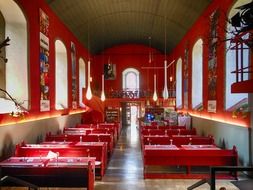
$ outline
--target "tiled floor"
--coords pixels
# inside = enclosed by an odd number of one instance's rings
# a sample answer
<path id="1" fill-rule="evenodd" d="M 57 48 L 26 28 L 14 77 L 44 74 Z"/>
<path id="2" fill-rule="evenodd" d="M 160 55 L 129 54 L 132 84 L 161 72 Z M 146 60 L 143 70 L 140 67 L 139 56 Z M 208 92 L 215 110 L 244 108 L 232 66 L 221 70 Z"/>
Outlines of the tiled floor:
<path id="1" fill-rule="evenodd" d="M 144 180 L 142 172 L 143 172 L 142 158 L 139 141 L 138 131 L 135 126 L 130 127 L 124 127 L 109 163 L 106 173 L 102 180 L 97 180 L 95 183 L 95 190 L 185 190 L 194 183 L 199 180 L 164 179 L 160 180 L 148 179 Z M 226 180 L 217 180 L 217 190 L 221 187 L 226 187 L 227 190 L 238 190 L 238 188 Z M 46 190 L 61 190 L 66 189 L 77 190 L 81 190 L 81 188 L 40 188 Z M 198 190 L 209 190 L 210 188 L 208 184 L 205 184 L 195 189 Z M 7 188 L 13 190 L 15 188 Z M 1 188 L 5 190 L 6 188 Z"/>
<path id="2" fill-rule="evenodd" d="M 160 180 L 148 179 L 143 180 L 143 171 L 142 158 L 139 141 L 138 131 L 135 126 L 124 127 L 119 140 L 116 146 L 112 156 L 110 160 L 108 168 L 104 177 L 101 181 L 96 181 L 95 186 L 95 190 L 157 190 L 185 190 L 194 183 L 199 180 L 164 179 Z M 217 190 L 221 187 L 226 187 L 227 190 L 235 190 L 239 189 L 228 181 L 223 181 L 217 180 Z M 209 190 L 210 188 L 209 184 L 205 184 L 195 189 L 199 190 Z"/>

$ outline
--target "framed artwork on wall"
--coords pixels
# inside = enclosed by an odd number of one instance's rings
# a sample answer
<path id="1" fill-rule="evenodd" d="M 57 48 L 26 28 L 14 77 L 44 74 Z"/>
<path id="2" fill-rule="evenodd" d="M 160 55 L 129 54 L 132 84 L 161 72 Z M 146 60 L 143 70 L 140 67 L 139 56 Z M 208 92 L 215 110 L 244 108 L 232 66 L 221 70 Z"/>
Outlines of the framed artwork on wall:
<path id="1" fill-rule="evenodd" d="M 108 63 L 110 64 L 104 64 L 104 76 L 105 80 L 115 80 L 116 78 L 116 64 Z"/>

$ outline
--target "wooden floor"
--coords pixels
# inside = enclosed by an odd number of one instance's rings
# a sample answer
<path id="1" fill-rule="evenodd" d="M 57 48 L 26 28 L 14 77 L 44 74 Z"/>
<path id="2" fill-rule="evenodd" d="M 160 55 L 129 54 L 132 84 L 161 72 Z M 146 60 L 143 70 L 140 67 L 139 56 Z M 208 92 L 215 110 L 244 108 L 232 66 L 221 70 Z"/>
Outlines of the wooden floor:
<path id="1" fill-rule="evenodd" d="M 138 129 L 134 126 L 123 127 L 121 135 L 114 150 L 113 154 L 111 158 L 105 175 L 102 180 L 96 180 L 95 185 L 95 190 L 185 190 L 194 183 L 199 180 L 162 179 L 162 180 L 147 179 L 143 180 L 143 171 L 142 158 L 139 141 Z M 217 180 L 217 190 L 221 187 L 226 187 L 227 190 L 239 190 L 233 184 L 226 180 Z M 40 188 L 47 190 L 61 190 L 66 189 L 77 190 L 81 190 L 81 188 Z M 209 190 L 210 188 L 208 184 L 205 184 L 195 189 L 199 190 Z M 15 189 L 13 188 L 2 188 L 3 190 L 10 189 Z"/>

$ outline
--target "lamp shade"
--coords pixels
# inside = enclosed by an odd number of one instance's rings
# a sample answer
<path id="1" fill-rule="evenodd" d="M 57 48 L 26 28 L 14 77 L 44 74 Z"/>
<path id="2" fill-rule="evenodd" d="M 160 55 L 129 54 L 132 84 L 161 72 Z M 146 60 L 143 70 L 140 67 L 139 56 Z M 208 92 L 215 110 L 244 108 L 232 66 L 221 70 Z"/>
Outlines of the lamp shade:
<path id="1" fill-rule="evenodd" d="M 156 101 L 157 101 L 158 98 L 156 88 L 156 75 L 154 75 L 154 87 L 153 100 Z"/>
<path id="2" fill-rule="evenodd" d="M 167 79 L 167 60 L 165 60 L 164 63 L 164 84 L 163 97 L 164 99 L 168 99 L 168 94 Z"/>
<path id="3" fill-rule="evenodd" d="M 101 101 L 105 101 L 105 97 L 104 88 L 104 73 L 102 76 L 102 88 L 101 97 Z"/>
<path id="4" fill-rule="evenodd" d="M 92 94 L 90 84 L 90 59 L 88 62 L 88 82 L 87 80 L 88 84 L 88 85 L 86 93 L 86 97 L 89 101 L 92 97 Z"/>

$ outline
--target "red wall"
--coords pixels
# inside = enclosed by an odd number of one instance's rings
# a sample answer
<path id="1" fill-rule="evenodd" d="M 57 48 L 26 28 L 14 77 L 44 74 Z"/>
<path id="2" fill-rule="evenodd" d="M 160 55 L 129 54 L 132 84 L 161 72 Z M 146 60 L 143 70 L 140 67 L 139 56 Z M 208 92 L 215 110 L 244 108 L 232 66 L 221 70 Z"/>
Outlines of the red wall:
<path id="1" fill-rule="evenodd" d="M 55 53 L 54 40 L 61 39 L 66 46 L 68 59 L 69 94 L 69 107 L 71 107 L 71 66 L 70 45 L 71 41 L 75 43 L 77 55 L 77 72 L 78 70 L 78 61 L 81 56 L 87 61 L 88 52 L 63 23 L 55 15 L 43 0 L 30 1 L 26 0 L 17 0 L 17 4 L 21 7 L 27 20 L 29 37 L 28 48 L 30 80 L 30 89 L 31 109 L 28 114 L 27 119 L 41 117 L 45 115 L 49 116 L 56 113 L 65 114 L 67 111 L 56 111 L 54 107 L 55 103 Z M 94 91 L 101 91 L 101 76 L 103 72 L 103 64 L 107 62 L 110 56 L 111 63 L 116 64 L 117 75 L 116 80 L 105 80 L 105 87 L 106 91 L 111 89 L 120 90 L 122 87 L 122 75 L 123 70 L 129 67 L 133 67 L 140 71 L 140 89 L 148 89 L 153 90 L 153 74 L 157 73 L 157 90 L 161 93 L 163 89 L 164 80 L 163 69 L 159 70 L 146 70 L 141 68 L 144 66 L 158 66 L 163 67 L 164 56 L 159 51 L 152 49 L 154 56 L 154 62 L 150 64 L 149 59 L 150 48 L 142 45 L 126 44 L 108 49 L 100 55 L 95 56 L 92 60 L 91 67 L 91 75 L 93 78 L 92 87 Z M 197 39 L 202 38 L 204 41 L 204 56 L 203 60 L 204 66 L 204 72 L 207 73 L 207 58 L 207 38 L 209 30 L 209 17 L 214 10 L 219 9 L 220 11 L 219 28 L 218 28 L 221 38 L 225 37 L 225 33 L 224 28 L 226 20 L 226 15 L 234 0 L 213 0 L 209 7 L 205 10 L 201 16 L 170 55 L 168 55 L 168 63 L 181 57 L 183 58 L 185 46 L 189 46 L 189 99 L 187 99 L 191 108 L 191 84 L 190 80 L 191 76 L 191 56 L 192 48 Z M 50 102 L 51 112 L 39 112 L 40 102 L 40 79 L 39 46 L 39 7 L 49 16 L 49 29 L 50 51 L 49 59 L 50 69 Z M 203 79 L 204 87 L 204 110 L 196 113 L 208 117 L 224 118 L 234 121 L 240 120 L 249 126 L 249 118 L 243 119 L 232 119 L 231 112 L 224 111 L 224 68 L 225 62 L 224 57 L 225 53 L 224 42 L 218 46 L 217 56 L 218 66 L 217 72 L 218 76 L 217 97 L 217 113 L 207 113 L 207 75 L 205 74 Z M 0 124 L 17 121 L 6 114 L 0 116 Z M 171 69 L 175 69 L 175 65 L 168 70 L 168 78 L 170 75 Z M 195 113 L 196 111 L 190 109 L 182 111 Z M 68 109 L 67 113 L 72 110 Z M 78 79 L 78 71 L 77 76 Z"/>
<path id="2" fill-rule="evenodd" d="M 232 112 L 229 112 L 224 109 L 225 97 L 225 51 L 225 42 L 221 40 L 225 40 L 225 32 L 227 21 L 227 14 L 230 10 L 233 5 L 234 0 L 224 0 L 222 1 L 218 0 L 214 0 L 206 10 L 202 14 L 199 18 L 194 24 L 174 50 L 171 53 L 169 58 L 177 60 L 179 57 L 184 58 L 184 53 L 185 47 L 189 47 L 189 63 L 188 67 L 189 71 L 188 103 L 188 107 L 191 108 L 191 83 L 192 53 L 192 49 L 196 41 L 201 37 L 203 41 L 203 90 L 203 111 L 195 111 L 191 109 L 186 110 L 182 110 L 182 111 L 196 114 L 202 117 L 217 119 L 223 121 L 234 122 L 249 126 L 250 122 L 249 116 L 245 118 L 232 118 Z M 217 87 L 216 91 L 217 95 L 217 113 L 211 113 L 207 112 L 208 92 L 208 37 L 210 29 L 210 16 L 215 10 L 219 10 L 220 14 L 218 22 L 218 35 L 221 41 L 220 42 L 217 49 Z"/>
<path id="3" fill-rule="evenodd" d="M 28 120 L 35 118 L 57 114 L 65 114 L 70 112 L 72 106 L 71 85 L 71 72 L 71 65 L 70 46 L 72 40 L 76 46 L 76 54 L 77 60 L 76 64 L 77 76 L 78 78 L 78 67 L 79 69 L 78 61 L 81 56 L 85 61 L 88 56 L 88 52 L 83 46 L 64 24 L 60 20 L 52 11 L 44 1 L 44 0 L 29 1 L 25 0 L 17 0 L 17 4 L 19 5 L 25 16 L 27 20 L 28 32 L 28 50 L 29 72 L 30 73 L 29 77 L 30 101 L 31 109 L 29 110 L 29 114 L 24 117 Z M 40 72 L 39 49 L 40 45 L 39 40 L 39 11 L 40 7 L 49 17 L 49 58 L 49 62 L 50 66 L 49 70 L 50 106 L 50 112 L 40 112 Z M 56 111 L 55 108 L 55 39 L 60 39 L 65 45 L 67 50 L 68 68 L 68 87 L 69 85 L 68 95 L 69 109 L 62 111 Z M 25 118 L 12 118 L 7 114 L 2 114 L 0 117 L 0 124 L 8 123 L 17 122 Z"/>
<path id="4" fill-rule="evenodd" d="M 232 112 L 229 112 L 224 109 L 225 95 L 225 51 L 225 42 L 221 40 L 225 39 L 225 30 L 227 22 L 227 14 L 230 10 L 233 4 L 233 0 L 226 0 L 222 1 L 218 0 L 214 0 L 194 24 L 174 50 L 168 55 L 168 64 L 173 60 L 177 63 L 178 57 L 184 59 L 184 51 L 187 46 L 189 49 L 189 63 L 188 67 L 189 71 L 188 96 L 188 106 L 190 109 L 186 110 L 180 110 L 178 111 L 189 112 L 202 117 L 210 118 L 228 122 L 241 124 L 249 126 L 250 121 L 250 117 L 242 118 L 232 118 Z M 123 45 L 111 48 L 107 50 L 100 55 L 94 58 L 97 69 L 93 75 L 96 75 L 95 79 L 99 81 L 97 85 L 101 90 L 101 75 L 103 71 L 103 64 L 107 63 L 109 56 L 111 61 L 111 62 L 116 64 L 117 72 L 117 76 L 116 80 L 109 80 L 105 81 L 105 87 L 106 91 L 113 89 L 121 89 L 122 85 L 122 76 L 121 74 L 123 70 L 129 67 L 133 67 L 140 71 L 140 88 L 153 90 L 153 80 L 154 70 L 145 70 L 140 67 L 147 66 L 153 66 L 153 64 L 149 64 L 148 60 L 149 48 L 144 46 L 131 44 L 129 45 Z M 210 16 L 217 9 L 220 13 L 217 30 L 221 41 L 217 48 L 217 109 L 217 113 L 211 113 L 207 112 L 208 92 L 208 37 L 210 29 Z M 195 43 L 201 37 L 203 41 L 203 111 L 196 111 L 191 109 L 191 78 L 192 70 L 191 72 L 192 64 L 192 49 Z M 164 77 L 162 68 L 158 73 L 158 85 L 157 89 L 161 93 L 163 89 Z M 156 55 L 155 60 L 156 66 L 163 66 L 164 55 L 154 50 Z M 168 79 L 171 73 L 173 73 L 173 80 L 175 80 L 175 64 L 174 64 L 168 71 Z M 171 85 L 169 82 L 169 89 Z"/>
<path id="5" fill-rule="evenodd" d="M 108 58 L 112 64 L 116 64 L 116 80 L 105 80 L 105 91 L 114 90 L 122 90 L 122 73 L 125 69 L 129 68 L 133 68 L 137 69 L 140 73 L 140 90 L 146 90 L 150 89 L 152 92 L 154 88 L 154 74 L 158 75 L 157 76 L 157 88 L 158 92 L 162 93 L 164 82 L 164 72 L 163 68 L 161 69 L 145 69 L 141 67 L 164 67 L 164 55 L 160 52 L 155 49 L 143 45 L 131 44 L 126 44 L 118 46 L 105 50 L 102 54 L 95 57 L 94 61 L 96 65 L 96 70 L 93 70 L 92 76 L 99 82 L 99 89 L 101 89 L 101 75 L 103 74 L 103 70 L 104 64 L 108 64 Z M 149 56 L 152 52 L 153 56 L 153 60 L 150 64 L 149 60 Z"/>

